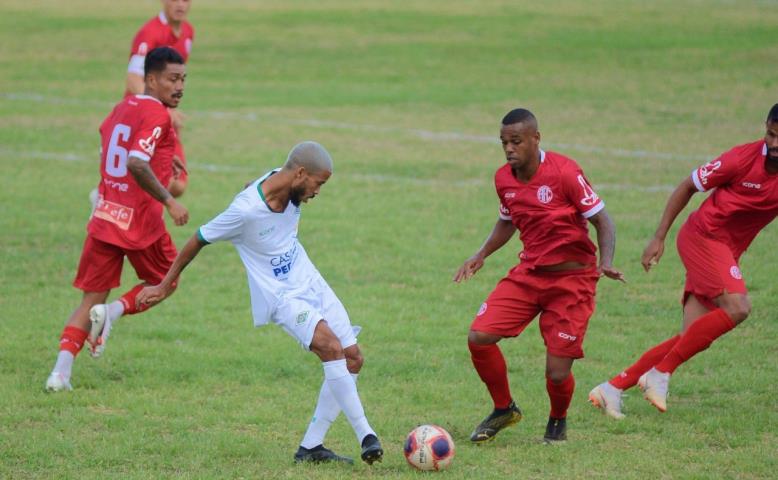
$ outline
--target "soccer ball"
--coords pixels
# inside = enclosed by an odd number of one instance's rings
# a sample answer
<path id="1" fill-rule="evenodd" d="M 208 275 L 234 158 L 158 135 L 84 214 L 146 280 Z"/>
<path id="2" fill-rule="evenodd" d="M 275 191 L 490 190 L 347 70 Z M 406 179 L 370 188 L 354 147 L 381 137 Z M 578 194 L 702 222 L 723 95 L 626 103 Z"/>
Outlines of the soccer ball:
<path id="1" fill-rule="evenodd" d="M 441 470 L 447 468 L 453 459 L 455 452 L 455 446 L 451 436 L 446 430 L 438 426 L 432 425 L 421 425 L 410 432 L 407 437 L 404 446 L 404 454 L 409 464 L 420 470 Z"/>

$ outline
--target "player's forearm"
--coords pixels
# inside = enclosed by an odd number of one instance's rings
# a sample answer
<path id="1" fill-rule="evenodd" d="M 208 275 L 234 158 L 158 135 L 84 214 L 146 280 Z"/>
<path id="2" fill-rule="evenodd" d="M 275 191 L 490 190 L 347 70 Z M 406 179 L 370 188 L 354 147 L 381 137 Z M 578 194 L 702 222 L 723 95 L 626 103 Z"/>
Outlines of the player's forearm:
<path id="1" fill-rule="evenodd" d="M 126 87 L 130 94 L 143 94 L 144 92 L 145 86 L 143 77 L 134 73 L 127 73 L 126 83 Z"/>
<path id="2" fill-rule="evenodd" d="M 664 240 L 675 219 L 688 203 L 693 194 L 697 191 L 690 178 L 687 177 L 673 192 L 669 198 L 659 224 L 654 236 L 659 239 Z"/>
<path id="3" fill-rule="evenodd" d="M 589 219 L 597 231 L 597 237 L 600 259 L 600 266 L 612 266 L 615 253 L 616 236 L 615 231 L 615 224 L 604 209 Z"/>
<path id="4" fill-rule="evenodd" d="M 151 168 L 148 162 L 138 159 L 134 157 L 130 157 L 128 164 L 128 168 L 132 174 L 136 182 L 140 187 L 154 198 L 162 203 L 164 203 L 173 198 L 169 191 L 160 183 Z"/>
<path id="5" fill-rule="evenodd" d="M 489 256 L 507 243 L 515 233 L 516 229 L 512 222 L 498 219 L 492 231 L 478 251 L 477 254 L 485 258 Z"/>
<path id="6" fill-rule="evenodd" d="M 193 259 L 197 256 L 199 252 L 206 244 L 202 243 L 195 233 L 187 242 L 177 256 L 160 285 L 163 288 L 168 290 L 171 289 L 173 284 L 178 278 L 183 271 Z"/>

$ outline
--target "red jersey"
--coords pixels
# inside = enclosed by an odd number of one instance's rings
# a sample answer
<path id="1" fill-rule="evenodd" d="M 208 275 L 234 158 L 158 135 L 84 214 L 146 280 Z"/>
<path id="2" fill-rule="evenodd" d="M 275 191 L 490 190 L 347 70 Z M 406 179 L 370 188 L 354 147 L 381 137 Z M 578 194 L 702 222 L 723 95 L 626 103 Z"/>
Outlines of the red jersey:
<path id="1" fill-rule="evenodd" d="M 588 234 L 587 219 L 603 209 L 605 204 L 593 190 L 581 169 L 574 160 L 553 152 L 541 152 L 541 162 L 537 171 L 527 184 L 515 179 L 510 165 L 506 163 L 495 173 L 495 186 L 500 202 L 500 219 L 510 220 L 519 231 L 524 250 L 519 254 L 520 264 L 530 269 L 536 266 L 553 265 L 569 261 L 592 265 L 596 264 L 596 248 Z"/>
<path id="2" fill-rule="evenodd" d="M 724 153 L 716 159 L 694 170 L 691 177 L 698 190 L 703 191 L 714 189 L 697 210 L 692 213 L 686 221 L 696 228 L 698 233 L 722 242 L 729 246 L 736 260 L 741 256 L 759 232 L 778 215 L 778 174 L 769 174 L 765 168 L 767 149 L 764 139 L 755 142 L 738 146 Z"/>
<path id="3" fill-rule="evenodd" d="M 144 24 L 134 37 L 131 50 L 128 71 L 143 76 L 144 72 L 144 62 L 146 54 L 155 48 L 165 46 L 174 48 L 180 54 L 186 62 L 190 53 L 194 37 L 194 29 L 189 22 L 183 21 L 180 26 L 180 35 L 176 36 L 165 15 L 162 11 L 161 13 Z"/>
<path id="4" fill-rule="evenodd" d="M 162 185 L 167 185 L 172 175 L 172 160 L 175 142 L 175 135 L 167 108 L 157 99 L 142 94 L 124 98 L 100 125 L 101 145 L 101 181 L 98 188 L 99 196 L 94 213 L 87 227 L 89 234 L 98 240 L 131 250 L 143 249 L 158 239 L 166 230 L 163 218 L 163 205 L 137 184 L 127 167 L 127 160 L 131 156 L 150 162 L 151 168 Z"/>

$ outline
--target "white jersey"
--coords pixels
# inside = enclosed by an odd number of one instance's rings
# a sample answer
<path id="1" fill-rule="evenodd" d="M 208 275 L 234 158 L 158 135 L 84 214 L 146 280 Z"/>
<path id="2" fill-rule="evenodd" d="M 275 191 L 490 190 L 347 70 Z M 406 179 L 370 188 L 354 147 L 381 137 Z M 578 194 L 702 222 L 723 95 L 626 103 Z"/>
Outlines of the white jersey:
<path id="1" fill-rule="evenodd" d="M 284 212 L 275 212 L 266 204 L 261 187 L 262 182 L 281 169 L 275 169 L 256 181 L 236 196 L 228 208 L 198 230 L 198 236 L 203 242 L 231 241 L 236 248 L 245 266 L 248 278 L 254 323 L 257 327 L 270 321 L 271 315 L 279 301 L 285 295 L 308 288 L 311 282 L 321 277 L 297 237 L 300 208 L 289 202 Z"/>

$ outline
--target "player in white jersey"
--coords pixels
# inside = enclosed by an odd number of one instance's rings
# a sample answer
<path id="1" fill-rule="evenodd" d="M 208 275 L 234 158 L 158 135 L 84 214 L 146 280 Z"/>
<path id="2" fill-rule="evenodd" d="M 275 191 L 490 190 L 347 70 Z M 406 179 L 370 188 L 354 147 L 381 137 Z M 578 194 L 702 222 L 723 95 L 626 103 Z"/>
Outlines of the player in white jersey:
<path id="1" fill-rule="evenodd" d="M 198 230 L 183 248 L 160 285 L 145 288 L 137 295 L 137 302 L 145 304 L 156 304 L 172 293 L 178 276 L 204 246 L 217 241 L 231 241 L 238 251 L 247 271 L 254 323 L 257 327 L 270 322 L 280 325 L 306 349 L 316 354 L 322 360 L 325 379 L 321 388 L 315 412 L 295 457 L 295 462 L 321 462 L 336 461 L 353 463 L 351 459 L 337 455 L 322 444 L 330 425 L 343 410 L 362 447 L 361 458 L 368 464 L 381 460 L 383 451 L 376 434 L 367 421 L 356 387 L 356 377 L 364 360 L 356 341 L 356 333 L 342 304 L 309 259 L 297 236 L 301 204 L 316 196 L 332 173 L 332 160 L 328 152 L 316 142 L 302 142 L 292 149 L 283 167 L 272 171 L 255 181 L 237 195 L 227 209 Z"/>

